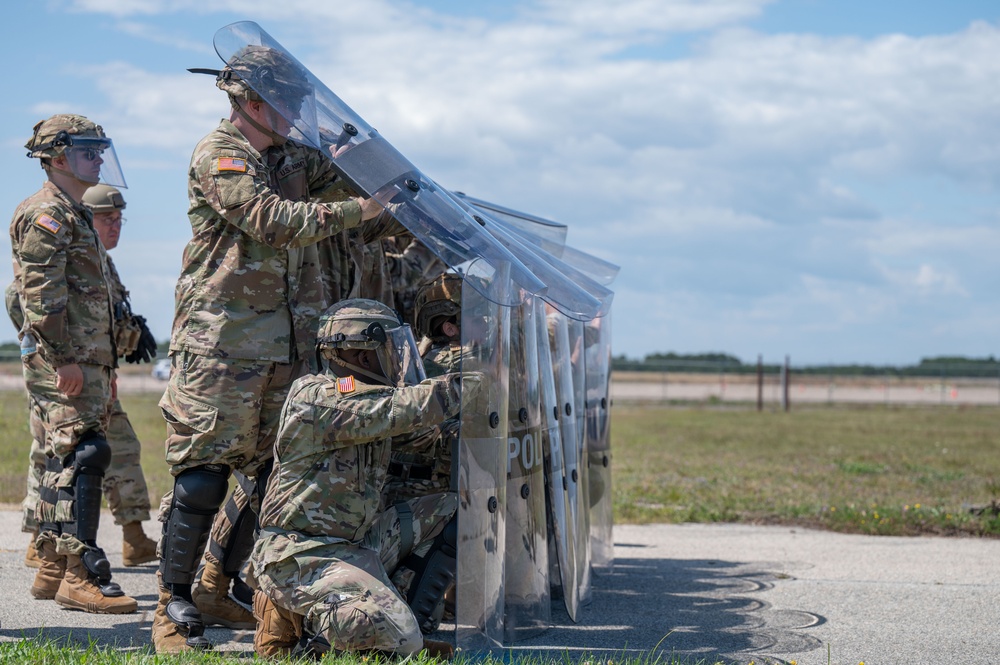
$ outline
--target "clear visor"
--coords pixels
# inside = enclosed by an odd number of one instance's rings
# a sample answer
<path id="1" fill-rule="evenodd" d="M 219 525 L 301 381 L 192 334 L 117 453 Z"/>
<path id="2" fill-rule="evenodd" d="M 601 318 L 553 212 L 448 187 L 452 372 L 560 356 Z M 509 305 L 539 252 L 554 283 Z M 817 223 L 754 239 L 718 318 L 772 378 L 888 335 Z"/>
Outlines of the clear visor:
<path id="1" fill-rule="evenodd" d="M 387 342 L 378 348 L 377 354 L 382 369 L 390 385 L 398 387 L 416 385 L 427 378 L 412 330 L 408 324 L 399 327 L 386 331 Z"/>
<path id="2" fill-rule="evenodd" d="M 75 177 L 81 181 L 96 184 L 101 183 L 120 188 L 127 188 L 120 165 L 112 142 L 109 138 L 86 137 L 73 137 L 64 151 L 69 168 Z"/>

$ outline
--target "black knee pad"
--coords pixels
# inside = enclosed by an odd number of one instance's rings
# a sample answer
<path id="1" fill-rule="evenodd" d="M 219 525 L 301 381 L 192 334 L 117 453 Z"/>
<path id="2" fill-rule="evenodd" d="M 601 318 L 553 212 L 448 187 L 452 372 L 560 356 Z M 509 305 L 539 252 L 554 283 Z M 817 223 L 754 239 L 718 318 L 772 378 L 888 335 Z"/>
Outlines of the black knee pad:
<path id="1" fill-rule="evenodd" d="M 185 512 L 196 514 L 215 514 L 221 506 L 228 491 L 229 468 L 221 465 L 206 465 L 185 470 L 175 478 L 173 504 Z"/>
<path id="2" fill-rule="evenodd" d="M 90 430 L 84 434 L 75 449 L 70 462 L 75 465 L 77 474 L 97 476 L 103 476 L 110 466 L 112 455 L 112 449 L 105 436 L 97 432 Z"/>
<path id="3" fill-rule="evenodd" d="M 401 563 L 415 572 L 416 578 L 410 588 L 406 599 L 417 620 L 422 633 L 426 635 L 437 630 L 444 612 L 444 595 L 455 582 L 457 561 L 457 520 L 453 518 L 435 539 L 429 552 L 423 557 L 411 555 Z"/>

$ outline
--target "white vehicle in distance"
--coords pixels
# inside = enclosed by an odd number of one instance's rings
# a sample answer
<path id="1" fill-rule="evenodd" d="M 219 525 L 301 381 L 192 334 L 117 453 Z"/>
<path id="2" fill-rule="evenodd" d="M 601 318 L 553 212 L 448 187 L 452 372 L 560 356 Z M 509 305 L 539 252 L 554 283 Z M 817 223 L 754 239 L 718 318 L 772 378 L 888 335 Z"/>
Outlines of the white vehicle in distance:
<path id="1" fill-rule="evenodd" d="M 171 362 L 170 358 L 165 358 L 157 361 L 154 366 L 151 373 L 154 378 L 161 380 L 168 381 L 171 367 Z"/>

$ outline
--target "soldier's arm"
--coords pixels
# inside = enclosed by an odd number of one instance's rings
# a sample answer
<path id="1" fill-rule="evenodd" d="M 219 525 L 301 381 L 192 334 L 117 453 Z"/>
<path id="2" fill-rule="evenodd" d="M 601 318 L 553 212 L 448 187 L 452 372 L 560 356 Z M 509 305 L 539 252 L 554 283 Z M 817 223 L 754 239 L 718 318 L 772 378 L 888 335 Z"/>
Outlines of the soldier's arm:
<path id="1" fill-rule="evenodd" d="M 229 223 L 259 242 L 278 248 L 290 248 L 308 245 L 346 229 L 355 228 L 362 220 L 362 209 L 357 199 L 351 199 L 340 202 L 322 203 L 286 200 L 271 191 L 263 173 L 257 173 L 246 153 L 231 149 L 207 152 L 193 161 L 190 176 L 197 184 L 192 191 Z"/>
<path id="2" fill-rule="evenodd" d="M 35 211 L 20 223 L 17 253 L 20 266 L 21 291 L 24 299 L 24 317 L 45 350 L 47 360 L 55 367 L 74 364 L 76 360 L 69 333 L 67 315 L 68 291 L 66 280 L 67 247 L 72 237 L 71 223 L 50 212 Z"/>

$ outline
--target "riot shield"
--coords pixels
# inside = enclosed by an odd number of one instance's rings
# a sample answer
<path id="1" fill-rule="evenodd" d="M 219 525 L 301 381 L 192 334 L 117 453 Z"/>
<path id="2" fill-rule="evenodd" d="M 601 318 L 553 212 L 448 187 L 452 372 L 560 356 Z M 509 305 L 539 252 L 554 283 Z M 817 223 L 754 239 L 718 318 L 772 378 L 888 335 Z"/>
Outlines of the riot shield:
<path id="1" fill-rule="evenodd" d="M 450 194 L 422 173 L 254 21 L 244 21 L 228 25 L 215 32 L 214 49 L 226 64 L 226 69 L 245 82 L 285 120 L 288 138 L 320 150 L 329 155 L 338 171 L 359 193 L 372 198 L 392 211 L 393 216 L 450 268 L 464 274 L 469 261 L 481 257 L 496 270 L 503 268 L 514 282 L 528 293 L 539 294 L 545 292 L 542 283 L 461 208 Z M 509 289 L 503 292 L 503 297 L 520 298 L 519 294 Z M 475 289 L 480 287 L 480 280 L 469 280 Z M 486 292 L 483 297 L 500 297 L 497 293 Z M 280 61 L 281 67 L 271 65 L 270 60 Z"/>
<path id="2" fill-rule="evenodd" d="M 566 483 L 566 490 L 569 512 L 568 519 L 572 526 L 572 541 L 567 543 L 574 561 L 575 580 L 572 589 L 564 587 L 564 595 L 573 594 L 577 608 L 585 602 L 589 586 L 589 532 L 585 496 L 582 489 L 584 476 L 582 472 L 584 460 L 582 446 L 582 438 L 578 431 L 577 400 L 575 395 L 573 349 L 570 331 L 570 320 L 550 306 L 547 316 L 549 326 L 554 379 L 559 409 L 560 427 Z"/>
<path id="3" fill-rule="evenodd" d="M 551 620 L 543 458 L 542 448 L 536 308 L 534 299 L 527 299 L 520 307 L 511 308 L 511 327 L 507 448 L 507 476 L 506 552 L 504 570 L 505 610 L 505 642 L 515 642 L 540 633 L 549 627 Z"/>
<path id="4" fill-rule="evenodd" d="M 586 375 L 586 417 L 585 434 L 588 464 L 587 469 L 589 489 L 591 560 L 594 571 L 598 573 L 610 572 L 613 566 L 613 515 L 611 477 L 610 410 L 611 314 L 585 322 L 584 334 Z"/>
<path id="5" fill-rule="evenodd" d="M 590 603 L 591 585 L 591 562 L 589 476 L 587 468 L 588 456 L 585 432 L 586 390 L 586 381 L 584 323 L 570 318 L 567 322 L 567 331 L 569 342 L 572 379 L 573 418 L 575 418 L 576 447 L 579 472 L 577 531 L 578 580 L 581 603 L 586 604 Z"/>
<path id="6" fill-rule="evenodd" d="M 565 224 L 561 224 L 547 219 L 518 211 L 468 195 L 463 192 L 453 192 L 476 209 L 486 212 L 495 218 L 506 221 L 515 226 L 531 232 L 535 235 L 557 245 L 565 245 L 568 228 Z"/>
<path id="7" fill-rule="evenodd" d="M 579 599 L 577 594 L 574 537 L 575 532 L 569 494 L 570 481 L 564 461 L 562 437 L 560 424 L 563 413 L 557 395 L 552 348 L 555 344 L 556 334 L 555 326 L 550 327 L 543 303 L 535 301 L 535 315 L 538 341 L 537 345 L 541 404 L 543 453 L 546 485 L 547 529 L 551 536 L 549 540 L 550 564 L 550 585 L 559 589 L 571 620 L 578 621 Z"/>
<path id="8" fill-rule="evenodd" d="M 508 300 L 509 281 L 503 271 L 495 272 L 488 266 L 480 273 L 475 262 L 470 266 L 465 279 L 481 281 L 475 288 L 463 288 L 461 317 L 462 371 L 482 373 L 481 387 L 476 394 L 463 396 L 457 452 L 454 456 L 452 485 L 459 494 L 456 592 L 455 601 L 455 637 L 457 646 L 468 651 L 489 649 L 502 645 L 504 612 L 503 570 L 505 549 L 508 383 L 510 308 L 496 304 Z"/>

